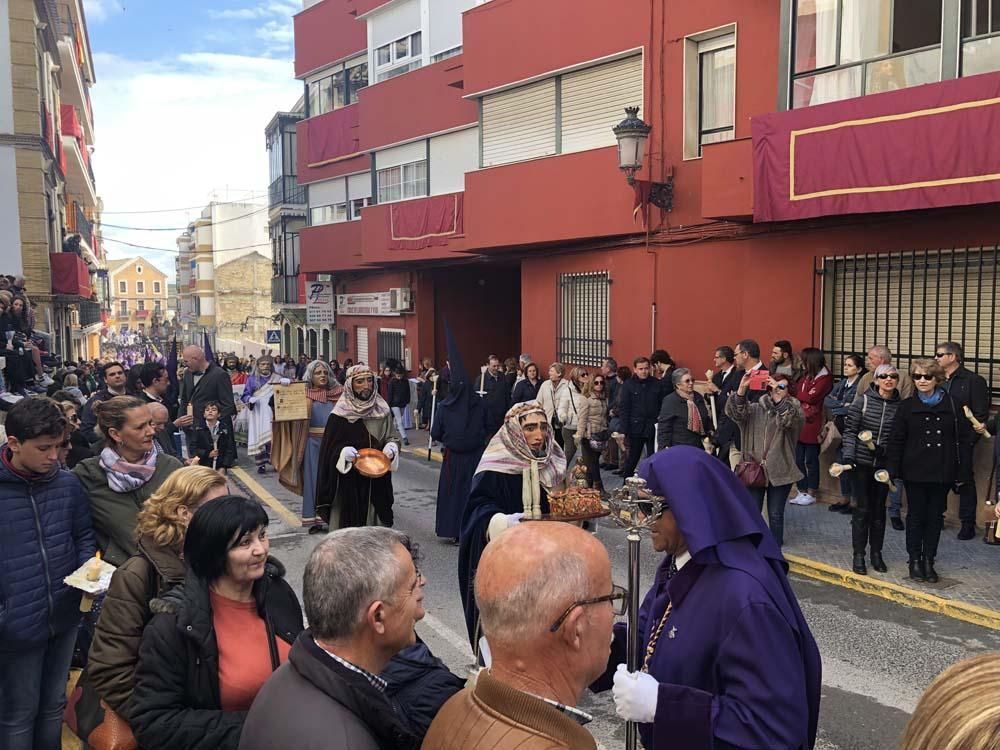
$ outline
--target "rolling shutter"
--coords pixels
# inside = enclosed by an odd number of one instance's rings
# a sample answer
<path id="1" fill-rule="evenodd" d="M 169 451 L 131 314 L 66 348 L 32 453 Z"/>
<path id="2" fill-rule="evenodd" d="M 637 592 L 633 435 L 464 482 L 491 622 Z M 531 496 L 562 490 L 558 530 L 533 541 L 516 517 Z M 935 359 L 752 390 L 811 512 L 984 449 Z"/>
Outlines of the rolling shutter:
<path id="1" fill-rule="evenodd" d="M 348 176 L 347 180 L 349 196 L 352 200 L 360 198 L 371 198 L 371 176 L 369 172 Z"/>
<path id="2" fill-rule="evenodd" d="M 337 178 L 332 180 L 314 183 L 310 184 L 308 189 L 309 201 L 310 207 L 315 207 L 338 204 L 346 201 L 346 184 L 344 178 Z"/>
<path id="3" fill-rule="evenodd" d="M 550 79 L 538 83 L 484 97 L 482 107 L 482 166 L 487 167 L 556 154 L 556 112 L 555 79 Z"/>
<path id="4" fill-rule="evenodd" d="M 643 106 L 643 79 L 642 56 L 637 55 L 625 59 L 564 75 L 562 79 L 561 103 L 562 123 L 562 149 L 564 153 L 616 145 L 616 140 L 611 129 L 624 118 L 625 106 Z"/>
<path id="5" fill-rule="evenodd" d="M 933 357 L 937 342 L 954 341 L 964 345 L 965 367 L 983 376 L 990 385 L 994 405 L 1000 404 L 1000 313 L 1000 250 L 994 247 L 964 249 L 928 250 L 849 256 L 836 256 L 823 258 L 823 344 L 831 371 L 839 371 L 842 357 L 852 353 L 864 354 L 873 344 L 887 345 L 894 353 L 893 362 L 901 369 L 908 368 L 914 359 Z"/>

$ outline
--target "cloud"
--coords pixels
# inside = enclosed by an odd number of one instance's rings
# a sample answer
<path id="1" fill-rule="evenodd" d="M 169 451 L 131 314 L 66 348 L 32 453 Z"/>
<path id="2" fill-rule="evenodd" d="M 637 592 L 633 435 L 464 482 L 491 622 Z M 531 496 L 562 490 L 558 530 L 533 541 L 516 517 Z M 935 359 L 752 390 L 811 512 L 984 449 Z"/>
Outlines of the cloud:
<path id="1" fill-rule="evenodd" d="M 249 21 L 272 17 L 287 17 L 290 22 L 290 17 L 302 9 L 298 3 L 281 0 L 272 0 L 272 1 L 248 7 L 229 9 L 211 9 L 207 11 L 209 17 L 214 20 Z"/>
<path id="2" fill-rule="evenodd" d="M 260 39 L 274 44 L 283 45 L 291 45 L 294 37 L 294 31 L 291 23 L 284 23 L 277 21 L 270 21 L 260 27 L 256 30 L 255 36 Z"/>
<path id="3" fill-rule="evenodd" d="M 84 12 L 88 21 L 100 23 L 107 19 L 111 12 L 121 7 L 113 0 L 83 0 Z"/>
<path id="4" fill-rule="evenodd" d="M 185 53 L 172 59 L 137 60 L 99 52 L 94 55 L 100 83 L 92 91 L 96 133 L 94 164 L 98 190 L 104 202 L 104 237 L 163 249 L 159 253 L 110 241 L 105 244 L 111 258 L 142 255 L 173 276 L 177 236 L 211 199 L 240 201 L 250 195 L 263 205 L 269 180 L 264 128 L 277 111 L 288 111 L 302 93 L 301 84 L 294 79 L 291 61 L 213 52 Z M 177 228 L 155 232 L 112 228 L 109 224 L 137 228 L 156 227 Z M 267 246 L 256 249 L 268 256 Z"/>

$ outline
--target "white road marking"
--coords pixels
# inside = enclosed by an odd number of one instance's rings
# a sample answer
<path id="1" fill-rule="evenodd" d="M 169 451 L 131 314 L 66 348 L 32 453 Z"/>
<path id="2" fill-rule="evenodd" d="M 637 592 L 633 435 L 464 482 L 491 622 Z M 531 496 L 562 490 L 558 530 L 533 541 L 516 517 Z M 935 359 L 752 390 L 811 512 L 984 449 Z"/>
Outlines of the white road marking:
<path id="1" fill-rule="evenodd" d="M 474 660 L 474 655 L 468 642 L 466 637 L 460 634 L 448 626 L 431 614 L 427 613 L 421 622 L 432 630 L 437 635 L 443 639 L 460 654 L 471 662 Z"/>

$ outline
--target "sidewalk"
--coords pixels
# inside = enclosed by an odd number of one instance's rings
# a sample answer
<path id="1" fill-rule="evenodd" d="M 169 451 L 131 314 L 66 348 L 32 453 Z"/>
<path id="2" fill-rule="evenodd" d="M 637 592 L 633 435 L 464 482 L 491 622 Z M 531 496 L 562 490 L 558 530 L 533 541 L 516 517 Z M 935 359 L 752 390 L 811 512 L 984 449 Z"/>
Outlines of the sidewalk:
<path id="1" fill-rule="evenodd" d="M 989 610 L 997 622 L 992 627 L 1000 627 L 1000 582 L 996 573 L 1000 567 L 1000 548 L 982 543 L 983 528 L 979 526 L 977 538 L 967 541 L 958 541 L 956 528 L 947 527 L 942 531 L 936 565 L 941 580 L 936 584 L 917 583 L 908 578 L 905 531 L 897 531 L 887 525 L 883 554 L 889 571 L 884 574 L 875 573 L 868 563 L 868 576 L 857 576 L 851 572 L 852 558 L 850 516 L 829 512 L 826 504 L 818 503 L 810 506 L 787 505 L 785 512 L 785 543 L 783 551 L 797 571 L 827 581 L 834 575 L 841 580 L 834 582 L 871 593 L 879 593 L 875 589 L 884 583 L 895 585 L 883 588 L 889 598 L 898 600 L 909 599 L 896 587 L 916 591 L 924 601 L 946 600 Z M 916 600 L 904 602 L 915 606 L 922 606 Z M 824 568 L 836 569 L 836 573 Z M 990 615 L 979 613 L 988 619 Z"/>

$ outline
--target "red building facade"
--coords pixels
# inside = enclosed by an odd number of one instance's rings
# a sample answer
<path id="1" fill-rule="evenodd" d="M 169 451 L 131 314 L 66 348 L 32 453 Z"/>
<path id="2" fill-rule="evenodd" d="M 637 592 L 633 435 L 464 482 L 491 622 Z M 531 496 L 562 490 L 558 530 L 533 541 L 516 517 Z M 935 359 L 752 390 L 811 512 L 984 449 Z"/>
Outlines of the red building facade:
<path id="1" fill-rule="evenodd" d="M 941 0 L 818 3 L 813 0 L 734 0 L 709 4 L 625 3 L 612 9 L 596 0 L 464 0 L 323 0 L 296 16 L 296 74 L 317 106 L 298 126 L 299 182 L 308 185 L 312 225 L 301 230 L 302 272 L 332 275 L 338 294 L 339 357 L 374 362 L 388 357 L 444 359 L 444 322 L 454 328 L 468 363 L 529 351 L 543 366 L 554 360 L 594 367 L 607 355 L 623 361 L 666 347 L 676 360 L 702 373 L 717 346 L 752 336 L 767 350 L 777 338 L 823 348 L 838 368 L 841 355 L 888 343 L 905 365 L 947 338 L 965 343 L 968 362 L 1000 390 L 997 312 L 997 201 L 1000 149 L 992 136 L 1000 74 L 996 20 L 978 4 Z M 639 182 L 673 186 L 669 211 L 640 200 L 620 171 L 612 129 L 632 104 L 652 129 Z M 354 93 L 345 81 L 364 60 L 368 85 Z M 325 78 L 335 81 L 330 110 L 320 101 Z"/>

